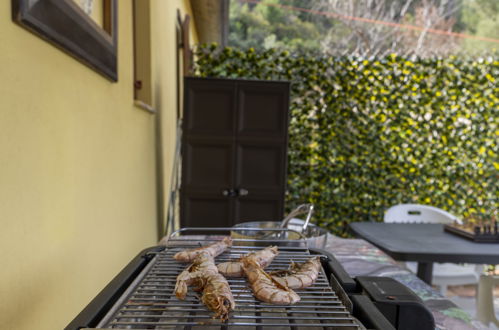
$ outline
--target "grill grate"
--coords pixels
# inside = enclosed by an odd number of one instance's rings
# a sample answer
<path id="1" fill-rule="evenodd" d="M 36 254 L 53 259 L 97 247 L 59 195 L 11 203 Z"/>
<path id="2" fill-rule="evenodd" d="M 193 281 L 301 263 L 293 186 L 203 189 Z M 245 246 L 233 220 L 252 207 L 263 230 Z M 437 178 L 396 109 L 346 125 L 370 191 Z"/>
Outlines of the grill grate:
<path id="1" fill-rule="evenodd" d="M 228 321 L 224 322 L 212 318 L 213 313 L 199 301 L 199 294 L 190 289 L 185 300 L 179 300 L 175 297 L 174 290 L 177 275 L 189 265 L 175 261 L 172 256 L 181 250 L 193 247 L 184 240 L 169 240 L 169 246 L 163 251 L 157 254 L 101 322 L 97 328 L 134 329 L 216 328 L 263 329 L 271 326 L 277 329 L 317 328 L 364 329 L 345 307 L 330 286 L 322 269 L 314 286 L 301 290 L 294 290 L 301 296 L 301 301 L 295 305 L 287 306 L 266 304 L 255 299 L 244 278 L 228 279 L 236 304 L 236 310 L 232 312 Z M 298 246 L 279 246 L 279 253 L 267 270 L 287 269 L 291 261 L 303 262 L 311 256 L 307 248 Z M 254 246 L 237 246 L 239 240 L 234 240 L 235 245 L 214 260 L 218 263 L 228 261 L 262 248 Z M 214 240 L 203 240 L 200 245 L 210 244 Z"/>

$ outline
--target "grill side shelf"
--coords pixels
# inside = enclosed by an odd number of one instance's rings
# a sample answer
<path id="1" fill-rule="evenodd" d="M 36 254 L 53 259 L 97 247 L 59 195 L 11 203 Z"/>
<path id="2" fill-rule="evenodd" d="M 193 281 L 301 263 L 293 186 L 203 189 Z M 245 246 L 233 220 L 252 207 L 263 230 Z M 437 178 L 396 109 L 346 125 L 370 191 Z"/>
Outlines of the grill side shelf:
<path id="1" fill-rule="evenodd" d="M 330 282 L 331 287 L 337 292 L 338 296 L 349 310 L 353 316 L 360 320 L 362 324 L 370 329 L 387 330 L 395 329 L 388 319 L 383 315 L 369 298 L 362 294 L 362 289 L 357 283 L 345 270 L 339 262 L 332 254 L 325 250 L 321 249 L 309 248 L 311 254 L 316 254 L 324 256 L 321 261 Z"/>
<path id="2" fill-rule="evenodd" d="M 350 297 L 354 304 L 354 315 L 367 327 L 374 329 L 391 330 L 395 330 L 395 328 L 379 310 L 375 306 L 371 300 L 367 296 L 360 294 L 352 294 Z"/>
<path id="3" fill-rule="evenodd" d="M 160 252 L 166 248 L 163 246 L 155 246 L 143 250 L 126 266 L 123 269 L 77 316 L 65 328 L 65 330 L 78 330 L 84 328 L 91 328 L 95 327 L 108 311 L 112 307 L 134 280 L 150 261 L 156 253 Z"/>

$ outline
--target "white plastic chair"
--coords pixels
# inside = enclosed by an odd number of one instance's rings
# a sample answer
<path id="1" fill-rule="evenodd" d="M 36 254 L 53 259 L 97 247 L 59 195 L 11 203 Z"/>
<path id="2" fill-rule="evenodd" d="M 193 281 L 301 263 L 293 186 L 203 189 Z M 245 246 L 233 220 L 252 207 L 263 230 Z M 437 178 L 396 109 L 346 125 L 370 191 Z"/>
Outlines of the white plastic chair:
<path id="1" fill-rule="evenodd" d="M 450 223 L 457 222 L 462 225 L 461 220 L 453 215 L 441 209 L 432 206 L 417 204 L 399 204 L 388 209 L 385 213 L 384 218 L 384 222 L 391 223 L 441 223 Z"/>
<path id="2" fill-rule="evenodd" d="M 451 223 L 455 222 L 462 223 L 462 221 L 453 215 L 445 211 L 435 207 L 417 204 L 399 204 L 388 209 L 385 213 L 383 222 L 392 223 Z M 442 295 L 446 295 L 448 285 L 456 285 L 477 284 L 484 265 L 461 264 L 443 263 L 435 263 L 433 269 L 432 283 L 438 286 Z M 407 262 L 406 265 L 412 272 L 416 273 L 417 269 L 417 263 L 413 262 Z"/>

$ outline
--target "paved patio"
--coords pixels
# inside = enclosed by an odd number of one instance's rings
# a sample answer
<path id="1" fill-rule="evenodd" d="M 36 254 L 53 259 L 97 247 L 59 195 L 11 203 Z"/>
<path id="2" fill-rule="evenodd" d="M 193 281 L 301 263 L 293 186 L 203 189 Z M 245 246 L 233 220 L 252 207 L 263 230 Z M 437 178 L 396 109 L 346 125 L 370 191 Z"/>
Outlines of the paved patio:
<path id="1" fill-rule="evenodd" d="M 477 311 L 475 311 L 476 301 L 475 297 L 476 291 L 476 287 L 472 285 L 466 285 L 464 286 L 448 286 L 448 292 L 447 297 L 453 302 L 473 317 Z M 494 303 L 496 315 L 499 319 L 499 286 L 496 286 L 494 290 Z M 495 325 L 491 324 L 489 329 L 498 329 Z"/>

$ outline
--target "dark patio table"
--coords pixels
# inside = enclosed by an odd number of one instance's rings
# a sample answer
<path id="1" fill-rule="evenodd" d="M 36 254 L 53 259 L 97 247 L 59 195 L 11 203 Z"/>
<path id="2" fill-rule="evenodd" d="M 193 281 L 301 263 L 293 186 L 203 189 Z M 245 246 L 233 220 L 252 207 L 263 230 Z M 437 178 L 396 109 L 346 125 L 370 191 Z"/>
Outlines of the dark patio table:
<path id="1" fill-rule="evenodd" d="M 395 259 L 401 261 L 413 261 L 418 262 L 417 276 L 427 283 L 431 285 L 433 262 L 467 263 L 484 264 L 499 264 L 499 244 L 489 243 L 475 243 L 470 240 L 445 232 L 442 224 L 388 223 L 356 222 L 349 225 L 353 233 L 371 243 Z"/>

